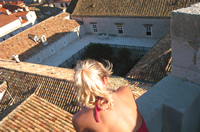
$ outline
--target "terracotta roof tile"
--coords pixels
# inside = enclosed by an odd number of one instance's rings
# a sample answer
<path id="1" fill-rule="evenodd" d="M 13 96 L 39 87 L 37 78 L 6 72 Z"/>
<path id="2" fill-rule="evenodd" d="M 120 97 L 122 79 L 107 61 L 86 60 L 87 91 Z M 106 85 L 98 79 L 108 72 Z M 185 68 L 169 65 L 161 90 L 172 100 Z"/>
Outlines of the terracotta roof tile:
<path id="1" fill-rule="evenodd" d="M 171 39 L 169 31 L 165 36 L 158 41 L 151 49 L 136 65 L 128 74 L 126 77 L 129 78 L 137 80 L 140 80 L 154 82 L 158 82 L 166 76 L 167 76 L 168 72 L 172 71 L 171 70 Z"/>
<path id="2" fill-rule="evenodd" d="M 40 38 L 43 35 L 45 35 L 49 44 L 61 37 L 65 34 L 79 26 L 79 24 L 74 20 L 69 20 L 64 18 L 69 15 L 68 13 L 64 12 L 60 14 L 54 17 L 54 16 L 20 33 L 4 41 L 0 44 L 1 53 L 0 54 L 0 58 L 5 59 L 12 59 L 12 55 L 17 54 L 19 55 L 20 60 L 23 60 L 31 55 L 32 55 L 39 50 L 40 50 L 44 47 L 41 41 L 37 42 L 32 41 L 34 40 L 29 39 L 28 34 L 31 34 L 36 35 Z"/>
<path id="3" fill-rule="evenodd" d="M 34 94 L 33 94 L 28 98 L 14 110 L 6 117 L 0 122 L 0 130 L 3 131 L 7 131 L 5 130 L 12 131 L 20 131 L 18 130 L 25 131 L 75 131 L 72 124 L 72 115 L 69 113 L 63 110 L 43 99 L 39 97 Z"/>
<path id="4" fill-rule="evenodd" d="M 144 82 L 140 81 L 134 81 L 134 80 L 121 77 L 117 76 L 112 76 L 108 78 L 108 83 L 109 81 L 110 86 L 109 88 L 114 91 L 118 89 L 118 88 L 122 86 L 126 86 L 130 88 L 131 89 L 133 94 L 135 98 L 136 99 L 137 99 L 150 89 L 152 87 L 156 84 L 154 83 L 146 82 L 142 81 Z"/>
<path id="5" fill-rule="evenodd" d="M 77 106 L 77 103 L 75 95 L 76 92 L 73 89 L 73 83 L 69 81 L 66 80 L 53 78 L 39 75 L 35 74 L 27 73 L 19 71 L 15 71 L 7 69 L 1 68 L 0 71 L 0 80 L 1 82 L 6 81 L 8 82 L 8 90 L 12 98 L 9 98 L 10 96 L 5 96 L 2 100 L 1 105 L 0 103 L 1 110 L 5 110 L 8 107 L 28 97 L 34 92 L 39 96 L 56 105 L 61 108 L 70 112 L 70 113 L 74 113 L 78 111 L 79 110 L 79 106 Z M 38 87 L 37 91 L 36 87 Z"/>
<path id="6" fill-rule="evenodd" d="M 60 2 L 62 3 L 63 2 L 71 2 L 71 0 L 52 0 L 48 3 Z"/>
<path id="7" fill-rule="evenodd" d="M 171 0 L 113 0 L 79 0 L 75 9 L 73 13 L 73 15 L 82 16 L 136 16 L 163 17 L 170 17 L 171 11 L 180 8 L 184 7 L 188 7 L 190 5 L 195 3 L 200 2 L 199 0 L 175 0 L 177 1 Z"/>
<path id="8" fill-rule="evenodd" d="M 13 14 L 18 17 L 27 15 L 29 12 L 30 11 L 25 11 L 21 12 L 17 12 Z"/>
<path id="9" fill-rule="evenodd" d="M 0 17 L 0 27 L 2 27 L 18 19 L 19 19 L 19 18 L 13 15 L 11 15 L 1 14 Z"/>

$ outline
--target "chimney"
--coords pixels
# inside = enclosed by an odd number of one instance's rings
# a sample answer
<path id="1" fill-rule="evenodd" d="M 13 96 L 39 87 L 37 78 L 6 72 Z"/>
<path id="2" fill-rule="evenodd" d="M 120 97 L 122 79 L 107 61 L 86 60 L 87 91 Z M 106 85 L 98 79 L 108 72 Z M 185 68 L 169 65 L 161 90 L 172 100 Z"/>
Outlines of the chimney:
<path id="1" fill-rule="evenodd" d="M 7 8 L 6 13 L 7 15 L 11 15 L 11 13 Z"/>
<path id="2" fill-rule="evenodd" d="M 27 6 L 25 6 L 24 9 L 24 11 L 29 11 L 29 7 Z"/>
<path id="3" fill-rule="evenodd" d="M 29 34 L 28 33 L 28 38 L 32 40 L 37 43 L 39 40 L 38 36 L 37 35 Z"/>
<path id="4" fill-rule="evenodd" d="M 19 57 L 17 54 L 15 54 L 12 56 L 14 60 L 18 63 L 20 62 Z"/>
<path id="5" fill-rule="evenodd" d="M 47 40 L 44 34 L 43 36 L 42 34 L 41 39 L 41 40 L 44 46 L 48 44 Z"/>
<path id="6" fill-rule="evenodd" d="M 22 18 L 20 16 L 19 18 L 20 22 L 22 22 Z"/>

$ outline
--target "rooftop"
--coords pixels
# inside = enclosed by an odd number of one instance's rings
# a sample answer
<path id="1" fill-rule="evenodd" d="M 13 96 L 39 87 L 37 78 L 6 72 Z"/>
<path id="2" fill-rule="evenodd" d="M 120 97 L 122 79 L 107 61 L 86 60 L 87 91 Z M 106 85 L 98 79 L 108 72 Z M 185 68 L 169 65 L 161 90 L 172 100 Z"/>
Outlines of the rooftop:
<path id="1" fill-rule="evenodd" d="M 60 3 L 67 2 L 71 2 L 71 0 L 52 0 L 48 3 L 60 2 Z"/>
<path id="2" fill-rule="evenodd" d="M 60 14 L 54 17 L 54 16 L 26 30 L 0 43 L 0 50 L 1 48 L 0 58 L 5 59 L 12 59 L 12 55 L 17 54 L 19 55 L 20 60 L 23 60 L 31 55 L 32 55 L 44 47 L 41 41 L 35 42 L 31 39 L 29 38 L 28 34 L 37 35 L 39 39 L 42 35 L 45 35 L 47 39 L 48 43 L 50 43 L 56 40 L 61 37 L 65 34 L 71 31 L 80 25 L 74 20 L 71 20 L 65 19 L 69 14 L 65 12 L 64 12 Z"/>
<path id="3" fill-rule="evenodd" d="M 129 78 L 136 80 L 140 80 L 154 82 L 158 82 L 166 76 L 168 75 L 168 72 L 171 72 L 171 63 L 172 59 L 171 54 L 171 36 L 169 31 L 165 36 L 158 41 L 151 49 L 151 50 L 147 52 L 147 53 L 134 67 L 127 75 L 126 77 Z"/>
<path id="4" fill-rule="evenodd" d="M 12 12 L 18 9 L 23 9 L 21 8 L 25 7 L 25 5 L 23 1 L 3 1 L 5 2 L 0 2 L 0 5 L 4 6 L 2 7 L 8 9 L 10 9 L 8 10 Z"/>
<path id="5" fill-rule="evenodd" d="M 1 23 L 0 24 L 0 28 L 14 21 L 19 19 L 19 18 L 13 15 L 1 14 L 0 15 L 0 19 Z"/>
<path id="6" fill-rule="evenodd" d="M 30 7 L 30 11 L 35 11 L 36 14 L 39 21 L 42 21 L 52 16 L 59 14 L 61 12 L 63 12 L 63 9 L 60 8 L 47 6 L 43 5 L 44 6 L 32 6 Z"/>
<path id="7" fill-rule="evenodd" d="M 24 16 L 26 16 L 28 12 L 29 11 L 24 11 L 24 9 L 22 9 L 26 6 L 25 5 L 23 1 L 5 1 L 7 2 L 3 1 L 5 2 L 0 2 L 0 5 L 2 5 L 0 8 L 0 18 L 1 24 L 0 22 L 0 27 L 2 27 L 18 19 L 19 21 L 19 17 Z M 27 20 L 25 20 L 22 18 L 21 17 L 22 21 L 21 22 L 22 24 L 27 22 Z M 10 15 L 7 14 L 6 10 L 9 10 Z M 19 25 L 14 25 L 17 26 Z M 15 12 L 16 11 L 18 12 Z"/>
<path id="8" fill-rule="evenodd" d="M 18 130 L 25 131 L 40 131 L 38 130 L 47 131 L 66 131 L 66 130 L 70 131 L 74 131 L 74 129 L 72 123 L 72 119 L 73 115 L 59 108 L 34 94 L 33 94 L 29 97 L 15 109 L 6 117 L 0 122 L 0 130 L 3 131 L 20 131 Z"/>
<path id="9" fill-rule="evenodd" d="M 192 4 L 199 2 L 199 0 L 175 0 L 177 1 L 171 0 L 114 0 L 116 1 L 110 0 L 79 0 L 75 9 L 72 15 L 79 16 L 126 16 L 147 17 L 170 17 L 171 13 L 171 11 L 182 7 L 187 7 L 191 5 Z"/>
<path id="10" fill-rule="evenodd" d="M 44 99 L 60 108 L 69 112 L 73 114 L 80 110 L 76 100 L 75 93 L 73 86 L 73 78 L 74 70 L 70 69 L 55 67 L 48 66 L 35 64 L 25 63 L 26 62 L 15 63 L 14 61 L 6 60 L 0 60 L 0 82 L 7 81 L 8 85 L 7 89 L 10 95 L 10 96 L 6 95 L 1 102 L 1 109 L 4 113 L 4 110 L 8 111 L 11 106 L 16 103 L 22 101 L 34 93 L 39 97 Z M 108 78 L 110 85 L 110 89 L 115 90 L 122 85 L 130 87 L 136 99 L 143 94 L 153 86 L 156 85 L 153 83 L 139 82 L 131 80 L 128 80 L 122 77 L 112 76 Z M 6 112 L 1 116 L 6 116 Z"/>

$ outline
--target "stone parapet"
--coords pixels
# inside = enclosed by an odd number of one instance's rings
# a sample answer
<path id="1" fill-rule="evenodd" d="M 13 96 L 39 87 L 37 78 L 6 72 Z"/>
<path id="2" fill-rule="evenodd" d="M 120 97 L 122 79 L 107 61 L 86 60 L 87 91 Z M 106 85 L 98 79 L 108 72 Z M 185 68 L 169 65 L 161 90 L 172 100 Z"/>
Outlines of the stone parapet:
<path id="1" fill-rule="evenodd" d="M 172 11 L 171 16 L 171 29 L 172 49 L 172 59 L 173 57 L 172 64 L 172 75 L 181 79 L 200 84 L 200 23 L 200 3 L 197 3 L 188 8 L 184 8 Z"/>

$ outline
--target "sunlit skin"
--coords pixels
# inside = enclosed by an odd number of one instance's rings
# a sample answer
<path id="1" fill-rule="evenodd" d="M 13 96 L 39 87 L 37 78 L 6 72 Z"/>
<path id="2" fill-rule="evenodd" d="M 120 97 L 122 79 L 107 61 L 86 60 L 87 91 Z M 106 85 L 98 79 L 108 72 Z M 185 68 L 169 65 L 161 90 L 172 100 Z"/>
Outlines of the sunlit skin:
<path id="1" fill-rule="evenodd" d="M 142 117 L 139 111 L 133 95 L 131 89 L 127 87 L 120 87 L 114 92 L 109 93 L 112 94 L 112 99 L 114 100 L 113 107 L 111 110 L 107 111 L 98 111 L 99 120 L 98 124 L 95 118 L 95 109 L 86 109 L 88 108 L 83 109 L 74 115 L 73 119 L 73 123 L 74 127 L 77 132 L 136 132 L 142 126 L 143 120 L 142 122 Z M 105 76 L 102 80 L 102 81 L 105 86 L 105 88 L 108 84 L 107 78 Z M 107 107 L 107 104 L 103 104 L 103 107 Z"/>

